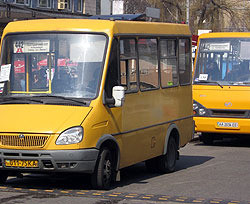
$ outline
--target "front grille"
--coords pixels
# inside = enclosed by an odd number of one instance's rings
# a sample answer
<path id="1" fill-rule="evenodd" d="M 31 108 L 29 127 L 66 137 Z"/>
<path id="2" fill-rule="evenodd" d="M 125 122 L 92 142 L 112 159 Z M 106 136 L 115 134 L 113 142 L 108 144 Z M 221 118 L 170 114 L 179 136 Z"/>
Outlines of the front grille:
<path id="1" fill-rule="evenodd" d="M 211 116 L 218 117 L 246 117 L 248 116 L 248 112 L 244 110 L 211 110 Z"/>
<path id="2" fill-rule="evenodd" d="M 46 143 L 49 137 L 48 135 L 22 135 L 22 137 L 19 135 L 0 135 L 0 145 L 4 146 L 21 147 L 27 147 L 25 148 L 34 147 L 43 147 Z"/>

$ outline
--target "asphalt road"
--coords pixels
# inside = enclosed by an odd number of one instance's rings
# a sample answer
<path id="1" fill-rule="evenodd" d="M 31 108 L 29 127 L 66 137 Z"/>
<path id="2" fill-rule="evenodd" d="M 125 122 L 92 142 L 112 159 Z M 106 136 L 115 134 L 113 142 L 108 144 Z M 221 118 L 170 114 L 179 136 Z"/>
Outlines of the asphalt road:
<path id="1" fill-rule="evenodd" d="M 104 204 L 141 204 L 165 203 L 169 204 L 188 203 L 237 204 L 239 203 L 250 204 L 250 140 L 240 139 L 215 142 L 214 146 L 208 146 L 204 145 L 198 141 L 192 142 L 180 150 L 181 155 L 177 165 L 176 172 L 164 175 L 148 173 L 143 163 L 126 168 L 121 171 L 121 181 L 117 183 L 110 191 L 99 191 L 91 190 L 89 182 L 89 176 L 63 176 L 25 175 L 24 178 L 9 178 L 7 184 L 0 186 L 0 203 L 6 203 L 10 204 L 19 203 L 71 203 Z"/>

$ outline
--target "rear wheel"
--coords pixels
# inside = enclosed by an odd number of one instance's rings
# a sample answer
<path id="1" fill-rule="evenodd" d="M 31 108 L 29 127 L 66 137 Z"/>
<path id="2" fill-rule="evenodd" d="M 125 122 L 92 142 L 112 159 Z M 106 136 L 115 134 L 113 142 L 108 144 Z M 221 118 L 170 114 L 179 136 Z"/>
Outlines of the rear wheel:
<path id="1" fill-rule="evenodd" d="M 206 145 L 213 145 L 213 141 L 214 139 L 213 134 L 209 133 L 202 133 L 200 136 L 200 141 L 201 141 Z"/>
<path id="2" fill-rule="evenodd" d="M 172 137 L 170 137 L 168 143 L 167 149 L 167 153 L 166 154 L 159 157 L 157 159 L 158 168 L 161 173 L 169 173 L 175 171 L 176 161 L 178 157 L 177 146 L 174 138 Z"/>
<path id="3" fill-rule="evenodd" d="M 110 188 L 112 182 L 114 177 L 114 162 L 111 152 L 108 148 L 103 148 L 100 152 L 99 156 L 97 160 L 96 167 L 91 179 L 92 187 L 96 189 L 102 189 L 106 190 Z"/>
<path id="4" fill-rule="evenodd" d="M 0 171 L 0 184 L 2 184 L 6 183 L 8 176 L 8 172 L 4 171 Z"/>

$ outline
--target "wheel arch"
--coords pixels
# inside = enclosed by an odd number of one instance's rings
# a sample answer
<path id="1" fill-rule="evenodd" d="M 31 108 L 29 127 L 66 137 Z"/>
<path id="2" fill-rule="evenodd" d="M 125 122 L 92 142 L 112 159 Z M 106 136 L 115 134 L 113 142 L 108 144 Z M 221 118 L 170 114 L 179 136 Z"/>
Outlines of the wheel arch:
<path id="1" fill-rule="evenodd" d="M 106 147 L 111 151 L 112 155 L 114 155 L 115 159 L 114 157 L 116 163 L 115 166 L 115 170 L 117 171 L 119 170 L 120 158 L 120 150 L 117 140 L 111 135 L 106 134 L 102 136 L 98 141 L 96 145 L 96 148 L 99 149 Z"/>
<path id="2" fill-rule="evenodd" d="M 167 153 L 167 149 L 168 143 L 170 136 L 173 136 L 177 145 L 177 149 L 179 149 L 180 145 L 180 137 L 179 130 L 176 124 L 172 123 L 173 124 L 170 124 L 167 130 L 166 136 L 165 137 L 164 150 L 163 154 L 166 154 Z"/>

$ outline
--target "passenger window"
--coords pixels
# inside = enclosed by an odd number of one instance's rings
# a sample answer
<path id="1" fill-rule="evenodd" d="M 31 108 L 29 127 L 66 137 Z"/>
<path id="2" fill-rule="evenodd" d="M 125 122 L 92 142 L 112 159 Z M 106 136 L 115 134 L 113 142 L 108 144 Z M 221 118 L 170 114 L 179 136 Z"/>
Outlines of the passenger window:
<path id="1" fill-rule="evenodd" d="M 136 43 L 135 39 L 121 39 L 120 42 L 120 67 L 121 81 L 121 85 L 125 87 L 126 87 L 126 91 L 136 91 L 138 90 L 137 81 L 137 73 L 136 69 L 137 65 Z"/>
<path id="2" fill-rule="evenodd" d="M 191 74 L 191 66 L 190 41 L 189 39 L 180 39 L 179 42 L 179 73 L 180 83 L 181 85 L 190 84 Z"/>
<path id="3" fill-rule="evenodd" d="M 175 39 L 163 39 L 161 40 L 160 41 L 160 61 L 161 79 L 161 83 L 162 87 L 166 87 L 178 85 L 178 80 L 177 63 L 176 46 L 177 44 Z"/>
<path id="4" fill-rule="evenodd" d="M 140 84 L 140 89 L 143 90 L 147 90 L 154 89 L 159 87 L 158 67 L 157 52 L 157 40 L 155 39 L 139 39 L 138 43 L 139 61 Z"/>

